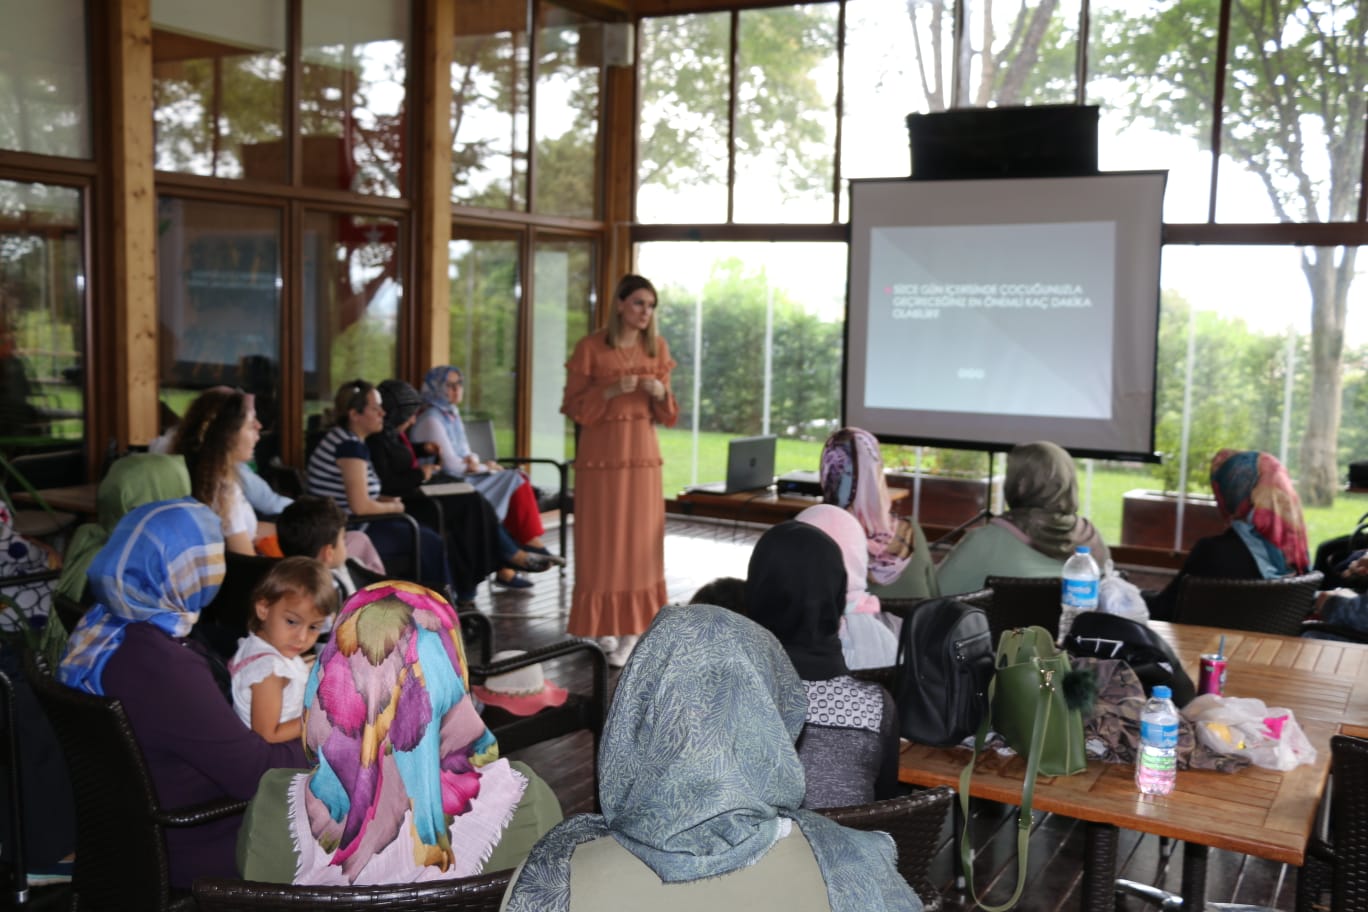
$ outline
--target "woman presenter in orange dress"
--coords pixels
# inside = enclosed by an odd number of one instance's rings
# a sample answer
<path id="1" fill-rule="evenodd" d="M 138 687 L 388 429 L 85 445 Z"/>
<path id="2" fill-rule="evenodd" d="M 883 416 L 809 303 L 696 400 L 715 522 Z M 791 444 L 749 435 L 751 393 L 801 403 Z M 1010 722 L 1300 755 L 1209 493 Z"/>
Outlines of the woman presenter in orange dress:
<path id="1" fill-rule="evenodd" d="M 575 578 L 568 633 L 597 638 L 614 666 L 620 667 L 667 598 L 664 571 L 664 510 L 661 457 L 654 424 L 675 425 L 679 409 L 668 383 L 675 364 L 664 339 L 657 336 L 655 287 L 642 276 L 627 275 L 620 281 L 613 298 L 613 311 L 608 327 L 579 340 L 568 362 L 562 412 L 581 426 L 575 462 L 576 475 L 574 537 Z"/>

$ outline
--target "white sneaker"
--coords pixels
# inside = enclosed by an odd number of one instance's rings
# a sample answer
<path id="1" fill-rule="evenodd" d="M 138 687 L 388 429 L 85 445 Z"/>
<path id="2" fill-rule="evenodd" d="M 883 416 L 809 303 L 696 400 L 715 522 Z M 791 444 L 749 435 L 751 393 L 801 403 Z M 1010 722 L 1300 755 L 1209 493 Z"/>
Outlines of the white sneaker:
<path id="1" fill-rule="evenodd" d="M 606 655 L 610 656 L 618 648 L 619 642 L 619 638 L 615 636 L 605 636 L 595 638 L 595 641 Z"/>
<path id="2" fill-rule="evenodd" d="M 617 648 L 607 656 L 608 664 L 612 667 L 620 668 L 625 666 L 639 639 L 638 635 L 627 635 L 619 638 Z"/>

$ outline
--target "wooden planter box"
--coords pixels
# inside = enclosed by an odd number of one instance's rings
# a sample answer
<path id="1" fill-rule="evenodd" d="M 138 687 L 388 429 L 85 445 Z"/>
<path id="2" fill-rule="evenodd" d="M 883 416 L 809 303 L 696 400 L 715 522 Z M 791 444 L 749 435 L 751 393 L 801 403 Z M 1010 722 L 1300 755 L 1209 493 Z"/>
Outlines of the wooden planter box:
<path id="1" fill-rule="evenodd" d="M 1121 544 L 1169 550 L 1173 550 L 1178 501 L 1176 495 L 1147 490 L 1137 489 L 1124 493 L 1123 498 Z M 1227 525 L 1220 515 L 1213 497 L 1209 495 L 1187 495 L 1184 508 L 1183 534 L 1179 549 L 1187 552 L 1198 539 L 1222 533 Z"/>
<path id="2" fill-rule="evenodd" d="M 918 523 L 924 527 L 954 527 L 970 521 L 989 507 L 990 488 L 988 478 L 964 478 L 930 475 L 922 475 L 920 481 L 920 498 L 918 506 Z M 904 488 L 913 493 L 916 477 L 913 473 L 889 472 L 886 477 L 889 488 Z M 1002 495 L 1002 477 L 993 478 L 991 489 L 992 506 L 995 512 L 1001 511 Z M 908 497 L 896 502 L 894 508 L 899 515 L 911 516 L 915 497 L 910 493 Z"/>

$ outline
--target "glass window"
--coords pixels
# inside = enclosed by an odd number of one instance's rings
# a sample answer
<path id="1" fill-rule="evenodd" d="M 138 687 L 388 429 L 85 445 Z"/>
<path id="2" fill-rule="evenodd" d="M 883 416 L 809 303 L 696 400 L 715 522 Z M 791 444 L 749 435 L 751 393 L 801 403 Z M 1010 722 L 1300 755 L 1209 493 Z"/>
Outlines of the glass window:
<path id="1" fill-rule="evenodd" d="M 516 427 L 518 323 L 522 281 L 518 238 L 514 236 L 501 239 L 455 239 L 449 245 L 450 299 L 450 362 L 463 370 L 465 380 L 462 410 L 464 417 L 493 419 L 497 439 L 497 452 L 502 456 L 513 456 Z"/>
<path id="2" fill-rule="evenodd" d="M 162 404 L 178 417 L 200 392 L 215 385 L 238 386 L 256 394 L 265 436 L 274 430 L 280 343 L 282 271 L 281 256 L 282 217 L 278 209 L 165 197 L 160 198 L 157 277 L 159 320 L 159 370 Z M 175 419 L 165 415 L 164 426 Z"/>
<path id="3" fill-rule="evenodd" d="M 0 36 L 0 149 L 77 158 L 91 158 L 89 85 L 88 81 L 85 0 L 46 0 L 38 4 L 7 4 Z"/>
<path id="4" fill-rule="evenodd" d="M 524 9 L 520 5 L 456 4 L 457 24 L 452 67 L 453 203 L 498 209 L 524 210 L 527 198 L 528 112 L 530 62 Z"/>
<path id="5" fill-rule="evenodd" d="M 393 219 L 309 211 L 304 217 L 303 248 L 302 364 L 306 416 L 316 416 L 331 405 L 337 386 L 358 377 L 374 383 L 397 375 L 397 343 L 402 317 L 404 273 L 399 222 Z"/>
<path id="6" fill-rule="evenodd" d="M 574 454 L 573 423 L 559 412 L 565 381 L 565 364 L 575 345 L 593 326 L 595 247 L 593 242 L 583 239 L 559 239 L 542 236 L 534 242 L 533 277 L 535 296 L 531 326 L 531 355 L 527 367 L 530 373 L 531 424 L 531 445 L 526 455 L 561 460 L 572 459 Z M 558 487 L 558 479 L 552 466 L 533 466 L 532 477 L 537 484 L 550 489 Z"/>
<path id="7" fill-rule="evenodd" d="M 54 440 L 81 440 L 84 432 L 84 340 L 86 272 L 83 260 L 82 192 L 68 187 L 0 180 L 0 436 L 0 449 L 7 453 L 48 446 Z"/>
<path id="8" fill-rule="evenodd" d="M 536 107 L 534 136 L 536 163 L 533 210 L 539 213 L 590 218 L 597 214 L 598 189 L 597 174 L 601 86 L 603 67 L 603 24 L 544 2 L 538 6 L 538 57 L 535 75 Z"/>
<path id="9" fill-rule="evenodd" d="M 675 429 L 659 429 L 664 465 L 665 492 L 670 498 L 688 484 L 723 480 L 729 437 L 769 433 L 781 436 L 775 471 L 816 470 L 823 440 L 839 422 L 847 256 L 844 243 L 666 243 L 638 245 L 639 270 L 654 282 L 659 292 L 658 326 L 678 364 L 671 381 L 681 409 Z"/>
<path id="10" fill-rule="evenodd" d="M 837 45 L 837 4 L 815 4 L 744 12 L 739 16 L 736 133 L 735 221 L 759 222 L 830 222 L 835 218 L 833 169 L 836 131 Z"/>
<path id="11" fill-rule="evenodd" d="M 636 208 L 638 221 L 666 223 L 725 222 L 727 218 L 728 117 L 730 33 L 730 14 L 724 13 L 643 19 L 640 27 L 641 45 L 639 57 L 640 103 Z"/>
<path id="12" fill-rule="evenodd" d="M 153 86 L 157 169 L 209 176 L 285 182 L 288 178 L 284 122 L 286 23 L 287 4 L 281 0 L 258 0 L 247 8 L 214 0 L 154 0 L 152 7 L 153 29 Z"/>
<path id="13" fill-rule="evenodd" d="M 962 59 L 965 67 L 960 84 L 960 105 L 974 107 L 1073 102 L 1077 85 L 1076 72 L 1079 8 L 1078 0 L 1024 2 L 1017 4 L 995 5 L 989 0 L 962 0 L 966 8 L 965 49 Z"/>
<path id="14" fill-rule="evenodd" d="M 309 186 L 397 197 L 405 193 L 405 151 L 407 144 L 407 92 L 410 21 L 410 4 L 404 0 L 371 3 L 366 0 L 303 0 L 300 105 L 304 183 Z"/>

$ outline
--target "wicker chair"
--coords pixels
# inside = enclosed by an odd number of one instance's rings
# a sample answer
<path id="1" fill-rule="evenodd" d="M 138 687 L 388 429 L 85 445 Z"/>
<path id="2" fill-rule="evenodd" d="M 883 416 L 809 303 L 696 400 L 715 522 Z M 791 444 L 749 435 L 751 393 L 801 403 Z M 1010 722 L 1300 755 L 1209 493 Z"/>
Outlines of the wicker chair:
<path id="1" fill-rule="evenodd" d="M 1057 638 L 1060 612 L 1061 582 L 1060 577 L 1024 578 L 989 576 L 985 583 L 992 597 L 979 605 L 987 613 L 993 645 L 997 644 L 1003 631 L 1019 627 L 1038 626 L 1046 629 Z M 970 597 L 960 597 L 967 602 Z"/>
<path id="2" fill-rule="evenodd" d="M 1302 630 L 1302 623 L 1310 612 L 1323 577 L 1319 571 L 1306 574 L 1267 580 L 1228 579 L 1187 576 L 1180 583 L 1173 619 L 1178 622 L 1298 637 Z"/>
<path id="3" fill-rule="evenodd" d="M 62 685 L 51 676 L 42 659 L 29 652 L 25 662 L 25 674 L 56 733 L 67 762 L 76 804 L 76 859 L 72 884 L 75 908 L 91 912 L 102 910 L 194 910 L 191 894 L 171 888 L 165 837 L 166 828 L 195 826 L 241 813 L 247 803 L 228 799 L 180 809 L 162 808 L 128 718 L 118 700 L 80 692 Z"/>
<path id="4" fill-rule="evenodd" d="M 290 885 L 221 879 L 199 879 L 193 886 L 194 898 L 200 912 L 259 912 L 265 910 L 325 909 L 334 912 L 373 910 L 380 912 L 425 912 L 429 910 L 454 910 L 458 912 L 496 912 L 512 875 L 512 869 L 468 878 L 407 885 L 337 886 Z"/>
<path id="5" fill-rule="evenodd" d="M 942 786 L 891 799 L 861 805 L 838 808 L 820 809 L 819 813 L 840 824 L 858 830 L 887 832 L 894 840 L 897 850 L 899 872 L 918 894 L 928 912 L 941 909 L 943 905 L 941 894 L 930 877 L 929 868 L 940 844 L 947 813 L 955 795 L 949 787 Z"/>
<path id="6" fill-rule="evenodd" d="M 1297 909 L 1301 912 L 1329 908 L 1339 912 L 1365 912 L 1368 908 L 1368 740 L 1339 735 L 1331 738 L 1332 758 L 1330 800 L 1331 840 L 1328 844 L 1314 836 L 1308 845 L 1306 861 L 1298 876 Z M 1328 888 L 1332 900 L 1328 907 L 1321 902 L 1322 895 Z"/>

